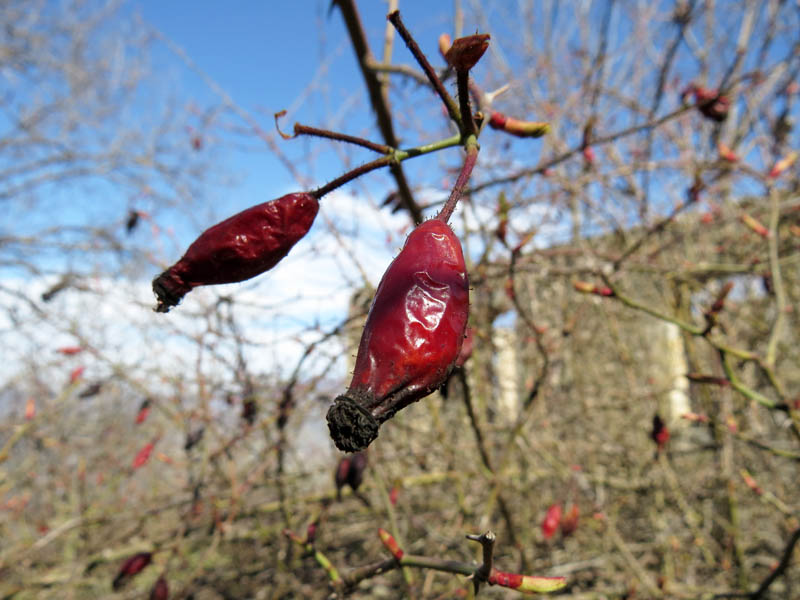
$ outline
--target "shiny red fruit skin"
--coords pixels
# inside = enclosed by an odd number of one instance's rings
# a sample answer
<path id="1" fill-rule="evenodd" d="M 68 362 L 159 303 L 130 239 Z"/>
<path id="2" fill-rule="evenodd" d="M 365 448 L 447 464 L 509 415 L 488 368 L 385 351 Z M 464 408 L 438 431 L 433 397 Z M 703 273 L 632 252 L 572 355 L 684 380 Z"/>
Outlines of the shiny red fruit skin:
<path id="1" fill-rule="evenodd" d="M 463 340 L 468 314 L 468 282 L 460 243 L 448 225 L 438 220 L 429 220 L 410 234 L 403 249 L 387 270 L 379 286 L 362 335 L 350 390 L 372 394 L 378 399 L 399 394 L 403 399 L 400 405 L 392 407 L 395 411 L 430 393 L 440 385 L 458 356 Z M 382 407 L 377 409 L 379 415 L 392 408 Z"/>
<path id="2" fill-rule="evenodd" d="M 465 332 L 469 309 L 469 295 L 467 273 L 460 242 L 448 225 L 441 220 L 433 219 L 420 224 L 407 238 L 404 248 L 389 266 L 379 285 L 363 331 L 357 355 L 353 378 L 347 393 L 337 398 L 327 416 L 334 441 L 340 449 L 352 452 L 366 447 L 377 434 L 377 426 L 390 418 L 399 410 L 431 393 L 445 381 L 459 356 Z M 340 403 L 356 404 L 366 420 L 374 431 L 358 440 L 361 432 L 351 435 L 350 423 L 339 423 Z"/>
<path id="3" fill-rule="evenodd" d="M 238 282 L 252 278 L 274 267 L 309 230 L 320 208 L 317 200 L 311 193 L 293 193 L 249 208 L 209 228 L 194 241 L 180 260 L 153 281 L 153 289 L 159 301 L 157 312 L 167 312 L 171 306 L 177 305 L 185 294 L 195 287 Z"/>

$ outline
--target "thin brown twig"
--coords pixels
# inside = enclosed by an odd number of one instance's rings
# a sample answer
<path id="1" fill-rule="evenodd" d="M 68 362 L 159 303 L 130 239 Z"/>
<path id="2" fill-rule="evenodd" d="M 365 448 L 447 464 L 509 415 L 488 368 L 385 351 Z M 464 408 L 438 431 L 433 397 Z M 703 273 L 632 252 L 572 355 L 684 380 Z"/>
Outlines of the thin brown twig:
<path id="1" fill-rule="evenodd" d="M 451 119 L 461 127 L 462 121 L 462 117 L 458 108 L 454 100 L 444 86 L 435 71 L 402 21 L 399 11 L 394 11 L 388 15 L 388 19 L 396 29 L 410 51 L 424 72 L 430 83 L 445 105 Z"/>
<path id="2" fill-rule="evenodd" d="M 366 37 L 357 9 L 353 0 L 334 0 L 341 11 L 369 94 L 371 104 L 376 116 L 378 125 L 386 145 L 396 148 L 400 145 L 395 133 L 388 99 L 385 89 L 375 71 L 369 66 L 376 62 L 369 48 Z M 397 185 L 401 204 L 409 213 L 414 223 L 421 223 L 424 217 L 421 209 L 414 198 L 401 164 L 391 164 L 390 169 Z"/>

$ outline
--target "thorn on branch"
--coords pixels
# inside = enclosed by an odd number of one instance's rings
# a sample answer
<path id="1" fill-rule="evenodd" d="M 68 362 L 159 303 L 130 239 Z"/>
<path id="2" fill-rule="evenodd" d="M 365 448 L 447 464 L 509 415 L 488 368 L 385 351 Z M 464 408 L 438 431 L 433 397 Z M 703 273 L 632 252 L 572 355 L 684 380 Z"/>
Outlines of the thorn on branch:
<path id="1" fill-rule="evenodd" d="M 496 539 L 496 535 L 490 530 L 485 533 L 480 535 L 466 535 L 467 539 L 480 543 L 483 550 L 483 562 L 476 570 L 472 576 L 473 580 L 475 594 L 477 594 L 481 583 L 488 581 L 493 569 L 492 565 L 493 559 L 493 550 Z"/>

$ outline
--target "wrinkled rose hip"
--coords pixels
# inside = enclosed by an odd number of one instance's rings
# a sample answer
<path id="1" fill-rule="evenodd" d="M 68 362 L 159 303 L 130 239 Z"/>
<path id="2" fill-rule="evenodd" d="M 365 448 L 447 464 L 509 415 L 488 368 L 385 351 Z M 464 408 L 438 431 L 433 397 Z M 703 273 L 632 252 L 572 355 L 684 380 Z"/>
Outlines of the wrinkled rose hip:
<path id="1" fill-rule="evenodd" d="M 459 355 L 465 332 L 469 307 L 467 274 L 460 241 L 443 220 L 433 219 L 420 224 L 409 236 L 404 247 L 388 268 L 379 285 L 363 331 L 357 355 L 353 377 L 347 392 L 336 398 L 327 415 L 331 436 L 339 450 L 354 452 L 367 447 L 377 436 L 379 426 L 401 409 L 433 392 L 446 380 Z"/>
<path id="2" fill-rule="evenodd" d="M 187 293 L 198 286 L 240 282 L 256 276 L 274 267 L 309 230 L 317 214 L 319 205 L 315 196 L 309 193 L 294 193 L 249 208 L 209 228 L 194 241 L 180 260 L 153 280 L 153 290 L 158 299 L 157 312 L 166 312 L 178 304 Z"/>

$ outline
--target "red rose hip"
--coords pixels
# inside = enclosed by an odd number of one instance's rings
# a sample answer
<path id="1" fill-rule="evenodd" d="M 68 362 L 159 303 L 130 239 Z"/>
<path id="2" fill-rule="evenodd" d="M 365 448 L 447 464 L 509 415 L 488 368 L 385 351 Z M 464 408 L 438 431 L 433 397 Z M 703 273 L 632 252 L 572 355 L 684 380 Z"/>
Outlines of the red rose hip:
<path id="1" fill-rule="evenodd" d="M 319 206 L 317 198 L 312 193 L 293 193 L 249 208 L 209 228 L 194 241 L 180 260 L 156 278 L 152 285 L 158 300 L 156 312 L 167 312 L 195 287 L 244 281 L 272 269 L 309 230 L 316 216 Z"/>
<path id="2" fill-rule="evenodd" d="M 347 392 L 336 398 L 327 415 L 331 437 L 340 450 L 354 452 L 367 447 L 377 437 L 379 425 L 390 419 L 396 412 L 431 393 L 445 381 L 458 358 L 466 328 L 469 306 L 467 273 L 460 242 L 448 225 L 441 219 L 433 219 L 420 224 L 409 236 L 402 250 L 389 266 L 379 285 L 363 331 L 357 355 L 353 377 Z"/>

